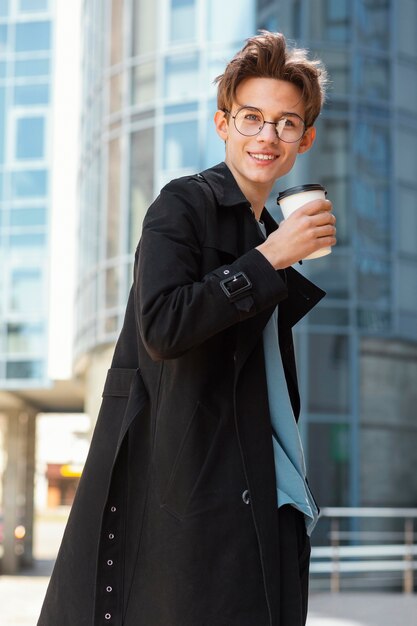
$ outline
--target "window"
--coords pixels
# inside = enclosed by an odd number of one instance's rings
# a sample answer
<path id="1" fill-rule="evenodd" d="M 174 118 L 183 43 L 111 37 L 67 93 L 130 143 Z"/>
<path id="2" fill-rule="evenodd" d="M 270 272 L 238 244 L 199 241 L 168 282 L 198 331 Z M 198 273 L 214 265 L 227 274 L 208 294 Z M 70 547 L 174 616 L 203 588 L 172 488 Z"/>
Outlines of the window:
<path id="1" fill-rule="evenodd" d="M 42 272 L 40 268 L 14 268 L 11 273 L 10 282 L 11 295 L 10 308 L 12 312 L 19 312 L 27 314 L 29 310 L 33 313 L 39 312 L 43 308 L 42 297 L 41 297 L 43 289 Z"/>
<path id="2" fill-rule="evenodd" d="M 411 125 L 407 128 L 405 125 L 395 132 L 395 149 L 394 153 L 395 157 L 395 170 L 399 180 L 407 185 L 414 186 L 416 182 L 416 157 L 417 133 Z"/>
<path id="3" fill-rule="evenodd" d="M 28 59 L 26 60 L 16 60 L 15 65 L 14 72 L 17 77 L 27 77 L 48 76 L 50 72 L 50 59 Z"/>
<path id="4" fill-rule="evenodd" d="M 132 54 L 136 56 L 155 51 L 157 38 L 157 30 L 156 28 L 158 3 L 147 0 L 133 0 L 133 24 L 132 43 L 133 47 Z"/>
<path id="5" fill-rule="evenodd" d="M 355 128 L 354 147 L 358 171 L 373 177 L 387 178 L 389 176 L 391 151 L 390 144 L 388 117 L 383 124 L 374 122 L 370 120 L 359 121 Z M 373 113 L 370 109 L 369 114 Z"/>
<path id="6" fill-rule="evenodd" d="M 209 41 L 213 41 L 226 44 L 232 43 L 240 47 L 242 40 L 251 36 L 256 32 L 255 4 L 254 0 L 241 0 L 237 3 L 220 0 L 211 0 L 207 16 L 207 32 Z"/>
<path id="7" fill-rule="evenodd" d="M 139 240 L 142 222 L 143 218 L 148 207 L 152 202 L 154 191 L 154 138 L 155 132 L 153 127 L 133 133 L 131 137 L 131 169 L 130 174 L 131 188 L 130 211 L 129 227 L 130 241 L 129 250 L 134 250 Z"/>
<path id="8" fill-rule="evenodd" d="M 196 139 L 198 135 L 198 122 L 189 120 L 191 121 L 166 124 L 164 131 L 164 146 L 163 151 L 164 157 L 164 169 L 168 170 L 185 168 L 198 169 L 198 156 L 196 153 Z"/>
<path id="9" fill-rule="evenodd" d="M 349 412 L 350 397 L 349 362 L 349 344 L 347 335 L 310 333 L 309 338 L 309 366 L 308 370 L 309 394 L 309 411 L 313 413 L 336 414 L 345 414 Z"/>
<path id="10" fill-rule="evenodd" d="M 165 87 L 165 97 L 186 98 L 184 97 L 195 96 L 199 90 L 198 55 L 194 54 L 189 55 L 184 55 L 167 58 L 165 64 L 165 72 L 166 76 Z"/>
<path id="11" fill-rule="evenodd" d="M 317 0 L 314 4 L 314 9 L 311 13 L 312 27 L 312 39 L 327 40 L 341 42 L 347 42 L 349 37 L 351 22 L 351 3 L 346 0 Z"/>
<path id="12" fill-rule="evenodd" d="M 119 250 L 120 218 L 121 214 L 120 207 L 121 169 L 120 138 L 112 140 L 109 144 L 108 163 L 107 221 L 107 258 L 111 258 L 118 255 Z"/>
<path id="13" fill-rule="evenodd" d="M 413 262 L 401 261 L 400 263 L 398 276 L 400 277 L 399 284 L 399 303 L 401 310 L 417 313 L 417 298 L 416 279 L 417 263 Z"/>
<path id="14" fill-rule="evenodd" d="M 388 100 L 390 93 L 390 64 L 384 59 L 380 59 L 367 55 L 357 55 L 355 61 L 356 91 L 361 98 L 373 98 L 377 100 Z"/>
<path id="15" fill-rule="evenodd" d="M 16 159 L 20 160 L 41 159 L 45 158 L 45 118 L 40 116 L 32 117 L 18 118 L 16 125 Z"/>
<path id="16" fill-rule="evenodd" d="M 44 353 L 45 341 L 44 325 L 40 323 L 31 324 L 27 323 L 9 323 L 7 326 L 6 337 L 7 335 L 7 351 L 9 355 L 24 354 L 31 354 L 38 355 Z"/>
<path id="17" fill-rule="evenodd" d="M 362 251 L 356 257 L 358 293 L 358 298 L 363 302 L 371 302 L 385 307 L 389 307 L 390 297 L 390 274 L 391 270 L 389 260 L 389 258 L 381 258 L 372 256 Z"/>
<path id="18" fill-rule="evenodd" d="M 341 254 L 336 251 L 330 255 L 322 257 L 317 263 L 309 262 L 308 267 L 308 277 L 315 283 L 319 285 L 326 291 L 327 295 L 326 301 L 332 298 L 340 300 L 347 300 L 350 296 L 350 257 L 345 254 Z"/>
<path id="19" fill-rule="evenodd" d="M 0 27 L 0 54 L 5 53 L 7 52 L 8 34 L 8 26 L 5 24 L 1 24 Z"/>
<path id="20" fill-rule="evenodd" d="M 9 361 L 6 365 L 6 379 L 39 379 L 43 378 L 44 372 L 44 362 L 40 360 L 33 361 Z"/>
<path id="21" fill-rule="evenodd" d="M 170 41 L 173 43 L 196 40 L 196 13 L 195 0 L 171 0 Z"/>
<path id="22" fill-rule="evenodd" d="M 49 7 L 49 0 L 20 0 L 19 5 L 20 12 L 34 12 L 47 11 Z"/>
<path id="23" fill-rule="evenodd" d="M 358 33 L 358 40 L 365 42 L 367 46 L 385 50 L 389 49 L 390 33 L 390 0 L 359 0 L 358 5 L 357 19 Z"/>
<path id="24" fill-rule="evenodd" d="M 4 127 L 6 114 L 5 95 L 5 89 L 0 87 L 0 163 L 4 162 L 5 135 L 5 129 Z"/>
<path id="25" fill-rule="evenodd" d="M 49 84 L 30 84 L 28 85 L 16 85 L 14 91 L 14 103 L 17 105 L 45 105 L 49 104 L 50 96 Z"/>
<path id="26" fill-rule="evenodd" d="M 313 493 L 320 506 L 345 506 L 348 502 L 349 469 L 350 461 L 350 432 L 349 425 L 345 423 L 309 423 L 308 428 L 308 450 L 312 450 L 309 456 L 308 469 L 309 482 L 312 488 Z M 322 529 L 320 524 L 317 530 Z"/>
<path id="27" fill-rule="evenodd" d="M 333 202 L 335 214 L 337 218 L 337 237 L 339 246 L 349 242 L 350 234 L 350 222 L 349 187 L 347 175 L 350 150 L 349 141 L 349 124 L 343 120 L 322 119 L 317 122 L 318 129 L 316 143 L 310 161 L 311 175 L 312 179 L 323 184 L 328 192 L 328 198 Z M 315 151 L 321 155 L 319 159 L 313 157 Z"/>
<path id="28" fill-rule="evenodd" d="M 14 208 L 10 215 L 10 225 L 13 227 L 25 227 L 42 226 L 46 224 L 46 209 L 43 207 L 26 207 L 22 208 Z"/>
<path id="29" fill-rule="evenodd" d="M 24 52 L 49 50 L 51 45 L 51 25 L 49 21 L 41 22 L 32 21 L 34 22 L 25 22 L 16 24 L 16 52 Z"/>
<path id="30" fill-rule="evenodd" d="M 138 65 L 132 68 L 132 82 L 133 80 L 132 92 L 133 104 L 143 105 L 152 102 L 155 98 L 156 92 L 155 69 L 155 62 L 152 61 Z"/>
<path id="31" fill-rule="evenodd" d="M 48 179 L 46 170 L 25 170 L 21 171 L 12 172 L 11 181 L 11 186 L 12 194 L 13 198 L 40 197 L 47 195 L 47 189 Z"/>
<path id="32" fill-rule="evenodd" d="M 6 17 L 8 16 L 9 8 L 9 0 L 0 0 L 0 17 Z"/>
<path id="33" fill-rule="evenodd" d="M 390 215 L 390 193 L 389 188 L 385 182 L 378 182 L 369 177 L 358 174 L 352 183 L 353 207 L 357 216 L 356 245 L 360 250 L 366 250 L 385 254 L 389 251 L 391 240 Z"/>
<path id="34" fill-rule="evenodd" d="M 40 248 L 44 246 L 46 242 L 46 237 L 44 233 L 20 233 L 18 234 L 11 234 L 9 238 L 9 242 L 10 248 L 23 248 L 27 250 L 35 248 Z"/>
<path id="35" fill-rule="evenodd" d="M 404 186 L 399 188 L 398 214 L 398 227 L 399 247 L 400 253 L 417 256 L 417 214 L 416 205 L 417 189 L 408 189 Z"/>

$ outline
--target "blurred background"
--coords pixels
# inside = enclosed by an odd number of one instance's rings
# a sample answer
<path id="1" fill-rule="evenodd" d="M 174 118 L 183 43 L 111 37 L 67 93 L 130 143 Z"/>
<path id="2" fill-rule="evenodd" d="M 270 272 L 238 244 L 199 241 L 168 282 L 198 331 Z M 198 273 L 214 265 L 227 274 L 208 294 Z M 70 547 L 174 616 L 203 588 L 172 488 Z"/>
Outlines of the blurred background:
<path id="1" fill-rule="evenodd" d="M 224 149 L 211 121 L 216 108 L 215 78 L 246 38 L 263 28 L 280 32 L 326 62 L 331 82 L 326 106 L 317 124 L 318 138 L 312 151 L 300 157 L 292 173 L 279 181 L 267 205 L 279 221 L 276 194 L 285 187 L 308 182 L 324 183 L 338 219 L 338 245 L 330 256 L 304 263 L 301 271 L 327 291 L 327 297 L 295 330 L 303 413 L 301 423 L 311 485 L 324 514 L 312 540 L 317 549 L 312 568 L 312 589 L 413 590 L 416 564 L 414 521 L 417 516 L 417 98 L 417 0 L 76 0 L 0 0 L 0 571 L 4 576 L 25 573 L 43 561 L 52 563 L 82 469 L 100 403 L 102 387 L 122 321 L 132 276 L 132 261 L 145 211 L 166 181 L 210 167 L 224 158 Z M 337 564 L 329 550 L 339 549 Z"/>

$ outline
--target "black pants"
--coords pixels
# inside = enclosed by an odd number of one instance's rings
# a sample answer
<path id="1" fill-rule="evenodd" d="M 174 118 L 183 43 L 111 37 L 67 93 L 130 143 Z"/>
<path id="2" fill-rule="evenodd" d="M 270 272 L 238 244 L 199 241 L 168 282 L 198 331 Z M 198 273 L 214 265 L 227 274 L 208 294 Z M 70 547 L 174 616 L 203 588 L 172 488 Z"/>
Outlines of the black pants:
<path id="1" fill-rule="evenodd" d="M 280 577 L 281 581 L 280 594 L 280 626 L 304 626 L 307 618 L 310 552 L 311 550 L 310 541 L 306 531 L 304 515 L 291 505 L 284 505 L 278 509 L 278 515 L 280 546 Z"/>

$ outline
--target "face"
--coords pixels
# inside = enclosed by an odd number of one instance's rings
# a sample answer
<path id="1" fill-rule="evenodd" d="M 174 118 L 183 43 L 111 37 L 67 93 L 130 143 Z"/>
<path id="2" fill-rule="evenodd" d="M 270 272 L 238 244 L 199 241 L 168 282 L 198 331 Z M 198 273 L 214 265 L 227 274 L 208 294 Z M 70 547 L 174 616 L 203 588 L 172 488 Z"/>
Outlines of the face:
<path id="1" fill-rule="evenodd" d="M 216 130 L 221 139 L 226 142 L 226 156 L 225 161 L 245 196 L 250 202 L 253 196 L 267 198 L 276 180 L 289 172 L 293 166 L 298 154 L 307 151 L 311 146 L 315 137 L 315 128 L 308 128 L 301 139 L 293 143 L 286 143 L 278 138 L 273 124 L 266 124 L 257 136 L 244 136 L 235 129 L 233 118 L 218 110 L 215 115 Z M 278 121 L 284 113 L 294 112 L 304 119 L 305 110 L 300 91 L 296 86 L 289 82 L 271 78 L 255 78 L 247 78 L 238 86 L 231 112 L 233 116 L 241 106 L 246 105 L 260 109 L 266 121 Z"/>

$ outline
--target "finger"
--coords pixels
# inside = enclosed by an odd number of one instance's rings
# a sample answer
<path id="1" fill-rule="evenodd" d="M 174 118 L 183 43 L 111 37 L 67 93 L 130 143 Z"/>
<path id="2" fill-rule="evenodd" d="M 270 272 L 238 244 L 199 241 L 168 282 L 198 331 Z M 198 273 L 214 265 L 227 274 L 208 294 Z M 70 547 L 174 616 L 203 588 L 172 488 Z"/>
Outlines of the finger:
<path id="1" fill-rule="evenodd" d="M 328 224 L 330 225 L 325 225 L 317 227 L 315 233 L 317 238 L 328 237 L 335 237 L 336 233 L 336 228 L 332 225 Z"/>
<path id="2" fill-rule="evenodd" d="M 311 221 L 317 226 L 322 226 L 330 224 L 330 225 L 334 226 L 336 223 L 336 218 L 332 212 L 325 211 L 321 211 L 320 213 L 310 216 Z"/>
<path id="3" fill-rule="evenodd" d="M 315 215 L 322 212 L 331 212 L 333 208 L 331 201 L 324 199 L 316 199 L 318 200 L 313 200 L 301 206 L 298 211 L 302 212 L 307 215 Z"/>

